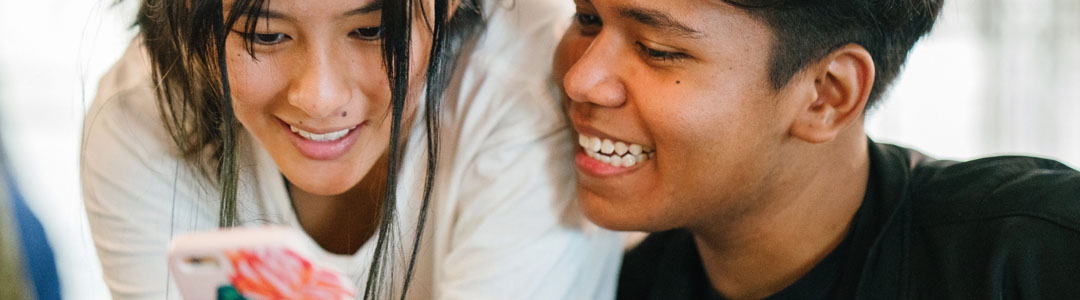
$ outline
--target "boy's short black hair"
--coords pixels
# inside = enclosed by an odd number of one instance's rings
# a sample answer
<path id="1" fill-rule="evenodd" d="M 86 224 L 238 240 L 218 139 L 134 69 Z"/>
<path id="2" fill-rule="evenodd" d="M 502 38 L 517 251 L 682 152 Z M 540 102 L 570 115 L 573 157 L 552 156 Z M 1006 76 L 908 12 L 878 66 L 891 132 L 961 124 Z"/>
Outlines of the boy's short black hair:
<path id="1" fill-rule="evenodd" d="M 944 0 L 720 0 L 729 4 L 745 9 L 768 25 L 775 35 L 770 61 L 770 80 L 776 89 L 783 88 L 795 74 L 809 64 L 822 59 L 835 49 L 853 43 L 864 47 L 873 58 L 876 70 L 876 76 L 867 105 L 868 109 L 877 103 L 899 72 L 915 42 L 930 31 L 941 9 Z"/>

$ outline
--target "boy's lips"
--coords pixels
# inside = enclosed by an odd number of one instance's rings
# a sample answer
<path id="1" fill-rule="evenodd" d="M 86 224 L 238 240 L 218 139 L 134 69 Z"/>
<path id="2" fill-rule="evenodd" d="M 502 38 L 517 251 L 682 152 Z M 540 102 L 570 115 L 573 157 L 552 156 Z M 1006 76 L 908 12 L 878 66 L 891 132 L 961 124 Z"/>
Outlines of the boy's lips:
<path id="1" fill-rule="evenodd" d="M 656 156 L 656 151 L 649 146 L 616 139 L 584 126 L 574 126 L 578 131 L 577 145 L 579 149 L 574 159 L 578 169 L 591 176 L 598 177 L 614 176 L 636 170 Z"/>

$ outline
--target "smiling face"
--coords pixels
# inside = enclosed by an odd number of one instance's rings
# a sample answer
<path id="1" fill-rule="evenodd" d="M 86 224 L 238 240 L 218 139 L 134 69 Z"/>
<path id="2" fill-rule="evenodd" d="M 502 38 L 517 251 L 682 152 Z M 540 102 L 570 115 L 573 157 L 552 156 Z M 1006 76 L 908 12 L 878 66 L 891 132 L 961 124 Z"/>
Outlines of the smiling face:
<path id="1" fill-rule="evenodd" d="M 291 183 L 309 193 L 326 196 L 342 194 L 355 186 L 369 174 L 377 160 L 386 154 L 391 127 L 389 82 L 382 61 L 379 1 L 365 0 L 273 0 L 268 3 L 253 36 L 243 36 L 243 18 L 239 21 L 227 41 L 227 61 L 235 114 L 244 127 L 262 144 Z M 410 94 L 416 94 L 430 44 L 430 36 L 418 17 L 414 18 L 411 63 Z M 415 99 L 410 98 L 405 112 L 406 126 L 415 109 Z M 254 56 L 249 55 L 244 48 L 244 39 L 253 41 Z M 226 15 L 233 2 L 226 0 L 224 4 Z"/>
<path id="2" fill-rule="evenodd" d="M 767 26 L 745 12 L 718 1 L 694 0 L 664 1 L 630 0 L 578 0 L 574 25 L 567 31 L 555 55 L 555 78 L 567 97 L 568 114 L 579 137 L 579 150 L 576 158 L 580 201 L 587 216 L 599 225 L 616 230 L 658 231 L 672 228 L 697 226 L 754 209 L 776 184 L 772 176 L 785 159 L 779 149 L 798 110 L 796 105 L 784 105 L 792 92 L 773 89 L 767 72 L 772 35 Z"/>

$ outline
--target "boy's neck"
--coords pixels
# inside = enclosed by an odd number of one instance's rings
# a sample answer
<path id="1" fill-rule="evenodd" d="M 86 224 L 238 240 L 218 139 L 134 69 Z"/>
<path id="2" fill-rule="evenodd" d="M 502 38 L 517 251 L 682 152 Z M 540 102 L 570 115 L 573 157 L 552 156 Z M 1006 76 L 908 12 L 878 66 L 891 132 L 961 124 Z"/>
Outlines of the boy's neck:
<path id="1" fill-rule="evenodd" d="M 797 158 L 780 173 L 776 186 L 762 193 L 761 203 L 741 214 L 727 217 L 699 228 L 690 228 L 712 287 L 726 297 L 732 299 L 759 299 L 776 293 L 800 279 L 839 245 L 848 231 L 854 215 L 863 201 L 869 176 L 869 161 L 865 134 L 860 128 L 849 132 L 826 144 L 810 145 L 797 150 Z"/>

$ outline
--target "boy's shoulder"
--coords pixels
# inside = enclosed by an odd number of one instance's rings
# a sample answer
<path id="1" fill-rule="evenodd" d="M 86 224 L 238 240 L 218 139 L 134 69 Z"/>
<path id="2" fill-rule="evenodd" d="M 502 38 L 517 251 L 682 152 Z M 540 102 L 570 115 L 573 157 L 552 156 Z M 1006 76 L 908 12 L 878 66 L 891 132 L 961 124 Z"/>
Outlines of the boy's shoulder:
<path id="1" fill-rule="evenodd" d="M 1080 232 L 1080 173 L 1061 162 L 1041 158 L 1021 156 L 998 156 L 963 162 L 932 160 L 924 160 L 914 163 L 908 190 L 913 207 L 913 219 L 915 226 L 924 227 L 943 226 L 1008 218 L 1054 223 L 1063 229 Z"/>
<path id="2" fill-rule="evenodd" d="M 1078 286 L 1073 283 L 1080 261 L 1074 250 L 1080 247 L 1080 173 L 1060 162 L 1035 157 L 1013 156 L 992 157 L 963 162 L 935 160 L 912 154 L 907 162 L 909 171 L 903 192 L 910 205 L 910 228 L 903 230 L 902 239 L 910 243 L 910 255 L 905 263 L 916 294 L 946 299 L 971 298 L 977 295 L 1011 295 L 1021 298 L 1069 298 L 1077 292 Z M 916 152 L 890 145 L 891 154 Z"/>

